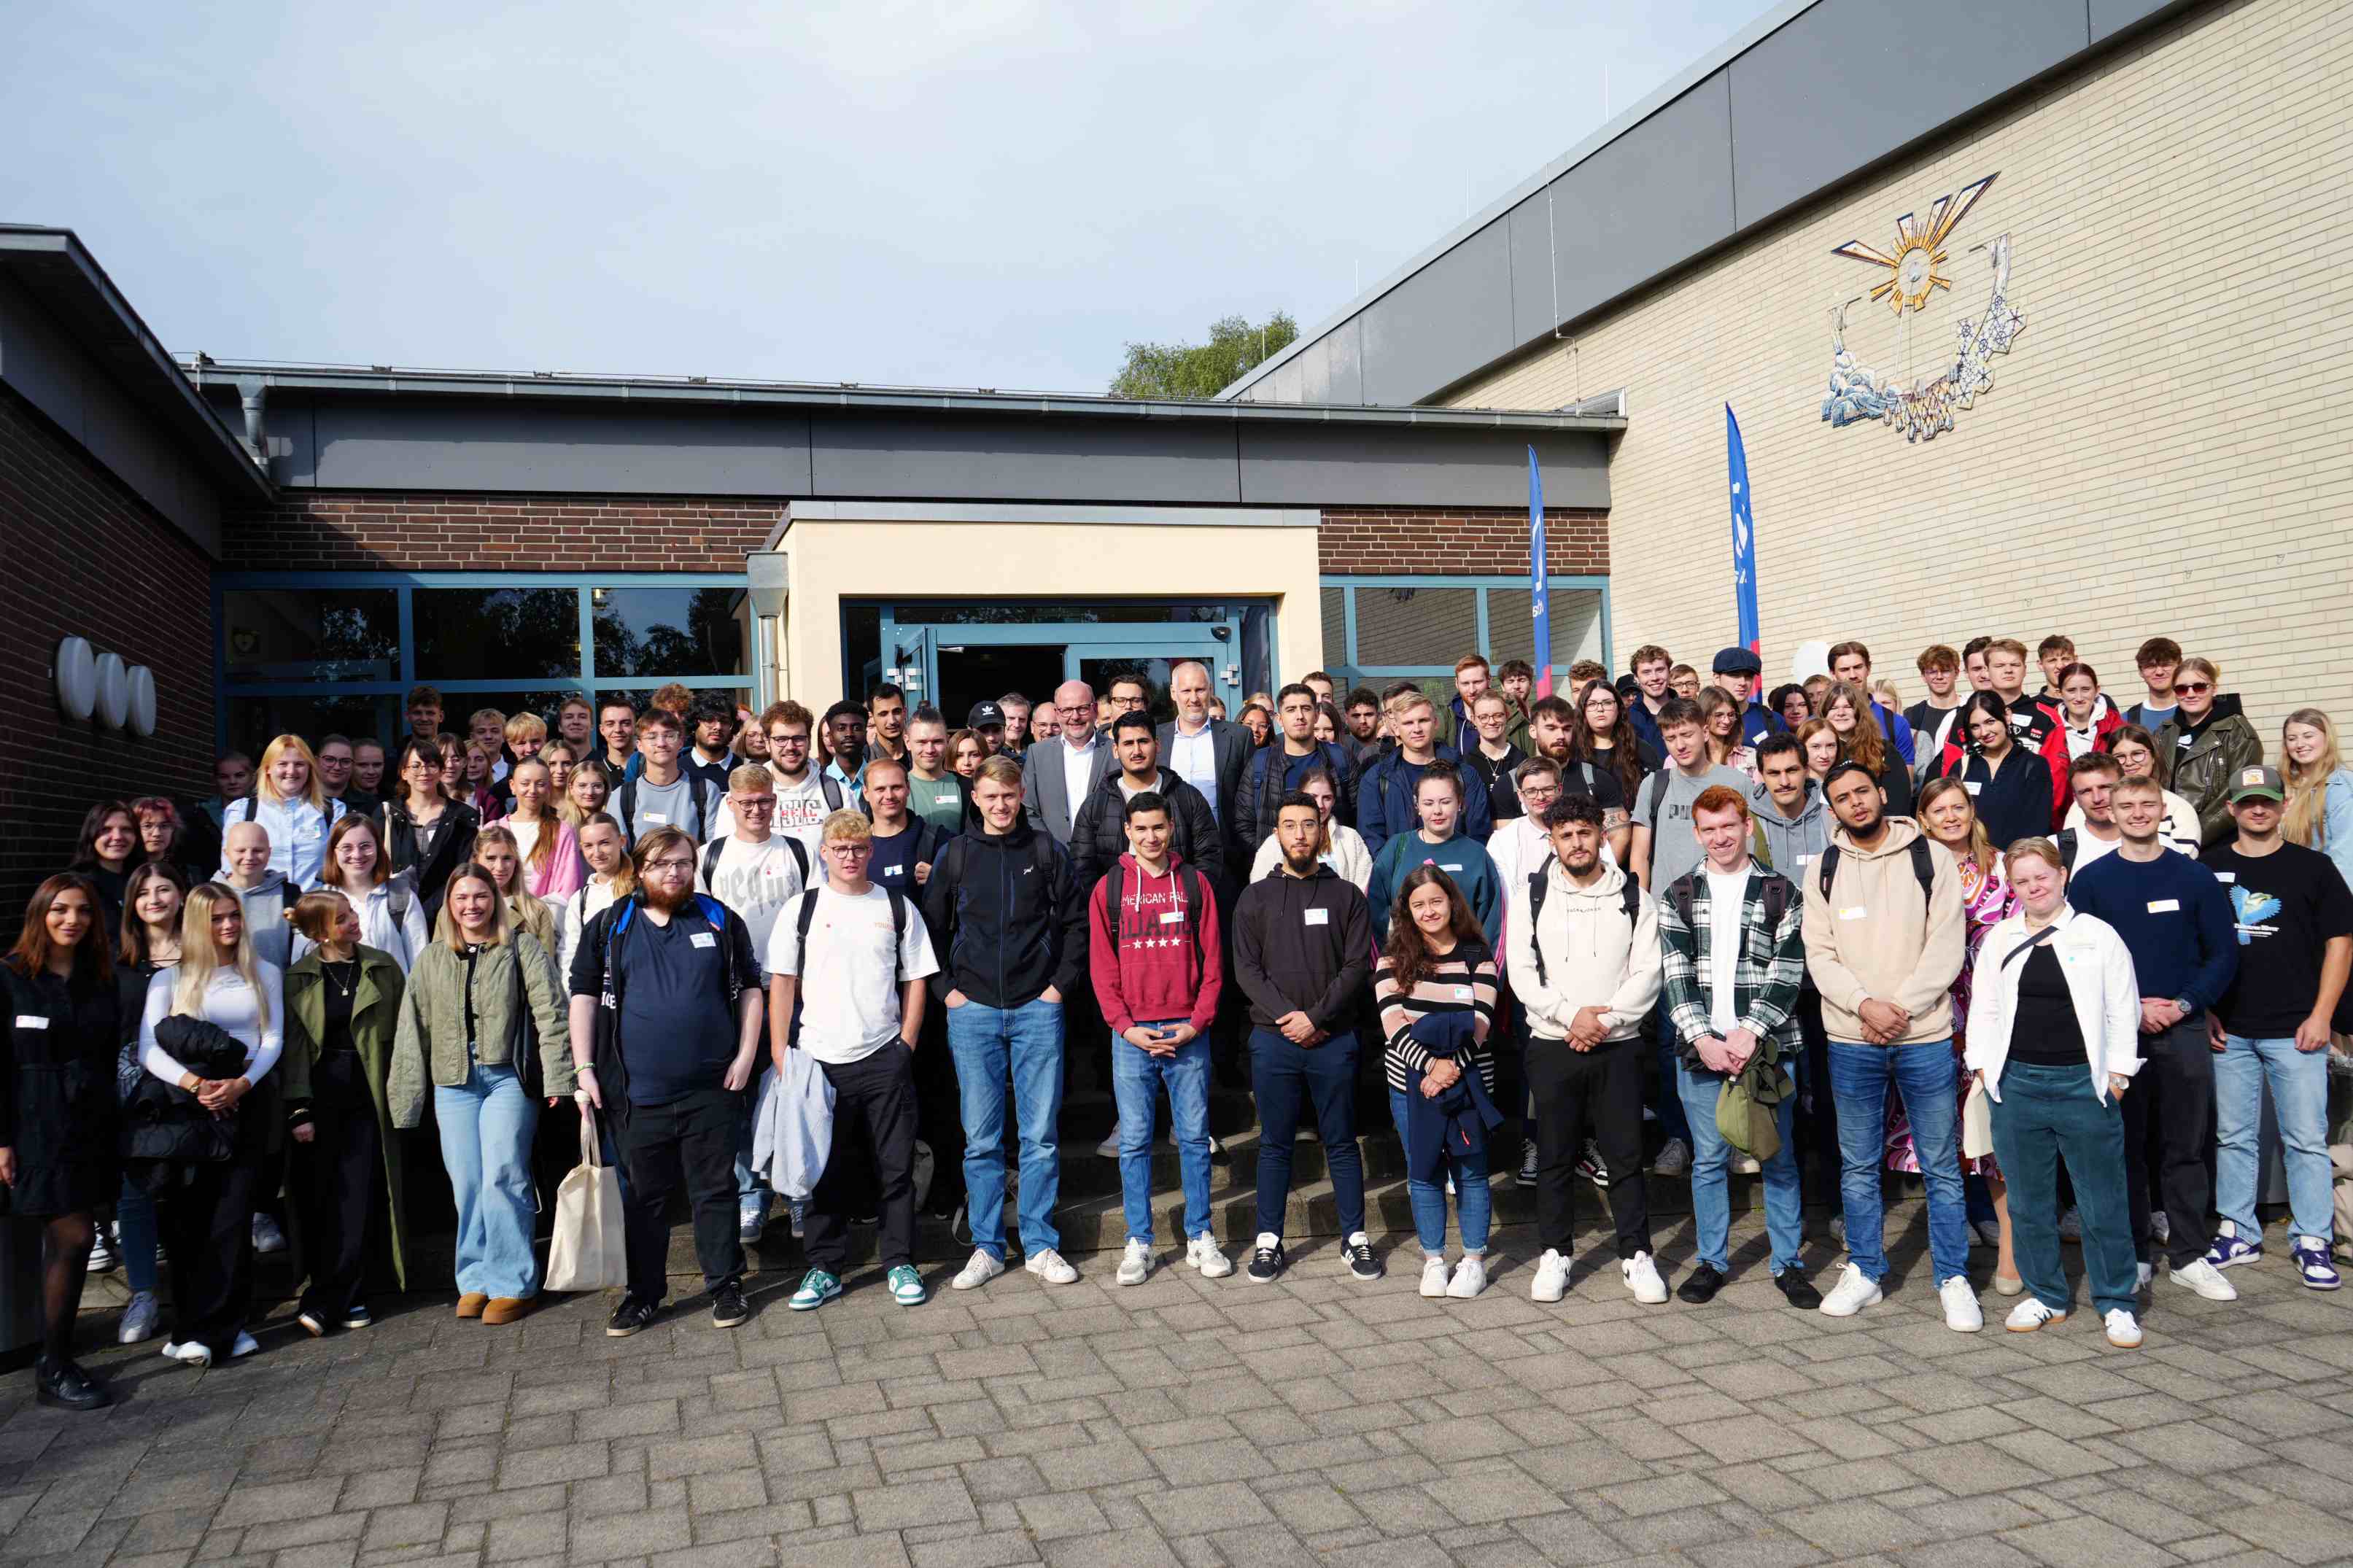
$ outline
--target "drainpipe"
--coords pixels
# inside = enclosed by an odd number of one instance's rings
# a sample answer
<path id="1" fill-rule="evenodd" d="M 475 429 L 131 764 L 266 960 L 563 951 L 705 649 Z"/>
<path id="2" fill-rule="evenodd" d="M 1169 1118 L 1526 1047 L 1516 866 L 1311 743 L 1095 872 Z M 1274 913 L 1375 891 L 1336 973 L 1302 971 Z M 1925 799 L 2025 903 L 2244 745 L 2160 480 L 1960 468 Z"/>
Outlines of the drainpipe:
<path id="1" fill-rule="evenodd" d="M 260 376 L 244 375 L 237 378 L 237 387 L 240 396 L 243 416 L 245 444 L 255 461 L 267 468 L 268 461 L 264 419 L 266 398 L 266 384 Z"/>
<path id="2" fill-rule="evenodd" d="M 778 551 L 749 552 L 746 558 L 749 595 L 756 632 L 755 642 L 757 709 L 762 710 L 789 694 L 787 641 L 788 557 Z"/>

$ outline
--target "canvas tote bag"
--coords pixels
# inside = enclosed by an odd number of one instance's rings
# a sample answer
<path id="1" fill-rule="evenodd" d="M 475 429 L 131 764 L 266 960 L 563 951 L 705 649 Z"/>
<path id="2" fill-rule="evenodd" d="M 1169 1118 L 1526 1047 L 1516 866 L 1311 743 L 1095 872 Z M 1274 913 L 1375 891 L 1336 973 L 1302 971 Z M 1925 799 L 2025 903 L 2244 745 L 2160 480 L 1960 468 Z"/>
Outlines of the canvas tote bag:
<path id="1" fill-rule="evenodd" d="M 624 1221 L 618 1172 L 602 1162 L 599 1138 L 591 1115 L 580 1117 L 582 1159 L 559 1184 L 545 1286 L 558 1291 L 587 1291 L 627 1286 Z"/>

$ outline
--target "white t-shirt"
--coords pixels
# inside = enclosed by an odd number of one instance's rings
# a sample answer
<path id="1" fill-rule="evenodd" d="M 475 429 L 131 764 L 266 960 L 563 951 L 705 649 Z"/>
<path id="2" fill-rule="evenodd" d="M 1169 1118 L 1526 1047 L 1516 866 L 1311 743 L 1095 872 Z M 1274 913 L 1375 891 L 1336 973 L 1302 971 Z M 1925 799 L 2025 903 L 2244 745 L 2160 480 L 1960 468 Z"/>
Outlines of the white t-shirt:
<path id="1" fill-rule="evenodd" d="M 2120 832 L 2115 839 L 2105 839 L 2098 837 L 2086 826 L 2076 828 L 2074 860 L 2071 874 L 2079 873 L 2086 867 L 2118 849 L 2122 841 Z"/>
<path id="2" fill-rule="evenodd" d="M 900 987 L 904 981 L 925 978 L 939 969 L 919 908 L 913 900 L 904 900 L 904 934 L 893 932 L 892 902 L 884 889 L 871 885 L 863 894 L 851 896 L 823 885 L 801 895 L 817 900 L 804 953 L 796 934 L 801 902 L 797 899 L 776 918 L 767 943 L 764 966 L 770 973 L 801 975 L 801 1021 L 797 1045 L 819 1062 L 848 1066 L 897 1042 L 902 1021 Z"/>
<path id="3" fill-rule="evenodd" d="M 1749 870 L 1745 867 L 1728 875 L 1704 869 L 1711 909 L 1710 988 L 1710 1027 L 1720 1038 L 1739 1026 L 1736 1003 L 1736 967 L 1741 945 L 1743 905 Z"/>
<path id="4" fill-rule="evenodd" d="M 702 869 L 711 850 L 706 846 L 697 857 L 697 889 L 717 898 L 744 921 L 755 952 L 765 953 L 779 910 L 805 887 L 799 865 L 786 838 L 772 833 L 768 838 L 753 844 L 732 836 L 720 842 L 719 857 L 713 874 L 706 880 Z"/>

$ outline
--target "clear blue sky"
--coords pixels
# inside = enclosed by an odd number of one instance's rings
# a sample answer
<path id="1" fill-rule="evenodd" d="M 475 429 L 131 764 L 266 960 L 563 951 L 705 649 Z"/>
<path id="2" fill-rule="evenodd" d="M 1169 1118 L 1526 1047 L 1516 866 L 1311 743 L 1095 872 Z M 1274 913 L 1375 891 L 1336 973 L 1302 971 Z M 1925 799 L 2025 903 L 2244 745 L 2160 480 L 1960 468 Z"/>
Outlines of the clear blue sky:
<path id="1" fill-rule="evenodd" d="M 19 0 L 0 6 L 0 88 L 13 143 L 0 173 L 0 219 L 74 227 L 171 350 L 223 357 L 1101 390 L 1130 340 L 1197 339 L 1213 318 L 1288 309 L 1305 327 L 1602 123 L 1604 85 L 1620 110 L 1762 11 L 1766 0 L 1459 5 L 1435 0 L 1047 5 L 1014 0 L 834 5 L 406 4 L 387 6 Z"/>

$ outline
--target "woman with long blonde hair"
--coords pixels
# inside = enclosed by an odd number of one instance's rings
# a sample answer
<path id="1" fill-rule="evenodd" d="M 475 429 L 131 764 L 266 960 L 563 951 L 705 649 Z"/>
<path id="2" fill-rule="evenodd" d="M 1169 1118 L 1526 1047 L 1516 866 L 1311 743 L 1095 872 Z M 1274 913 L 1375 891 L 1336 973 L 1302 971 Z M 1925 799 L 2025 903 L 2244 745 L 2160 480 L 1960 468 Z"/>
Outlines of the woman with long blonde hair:
<path id="1" fill-rule="evenodd" d="M 573 766 L 565 790 L 556 805 L 557 815 L 575 830 L 575 836 L 586 820 L 604 812 L 611 789 L 610 773 L 601 762 L 592 758 L 583 760 Z"/>
<path id="2" fill-rule="evenodd" d="M 2353 772 L 2342 764 L 2332 721 L 2317 708 L 2302 708 L 2289 714 L 2283 725 L 2278 771 L 2285 784 L 2287 796 L 2281 831 L 2289 841 L 2326 852 L 2349 884 L 2353 884 Z"/>
<path id="3" fill-rule="evenodd" d="M 164 1248 L 172 1268 L 174 1331 L 162 1353 L 183 1363 L 202 1366 L 259 1348 L 244 1326 L 252 1308 L 252 1221 L 261 1171 L 280 1146 L 276 1086 L 270 1076 L 282 1047 L 282 973 L 256 956 L 237 889 L 215 881 L 192 889 L 185 900 L 179 965 L 150 981 L 141 1031 L 141 1059 L 148 1076 L 181 1093 L 181 1110 L 236 1122 L 229 1158 L 156 1162 L 164 1169 L 147 1173 L 157 1195 Z"/>
<path id="4" fill-rule="evenodd" d="M 482 828 L 476 837 L 475 863 L 491 873 L 505 903 L 508 923 L 514 929 L 530 932 L 551 956 L 556 950 L 556 909 L 532 893 L 524 871 L 524 858 L 517 837 L 503 822 Z"/>
<path id="5" fill-rule="evenodd" d="M 578 849 L 575 827 L 555 810 L 553 770 L 537 756 L 517 762 L 505 781 L 512 794 L 512 808 L 498 823 L 512 835 L 521 851 L 528 890 L 537 897 L 559 903 L 580 886 L 586 873 Z"/>
<path id="6" fill-rule="evenodd" d="M 345 811 L 343 802 L 325 796 L 315 757 L 305 742 L 295 734 L 280 734 L 265 746 L 255 777 L 253 794 L 225 807 L 221 826 L 225 842 L 227 828 L 237 822 L 255 821 L 266 829 L 271 845 L 269 868 L 280 872 L 295 889 L 313 886 L 322 867 L 327 834 Z"/>

